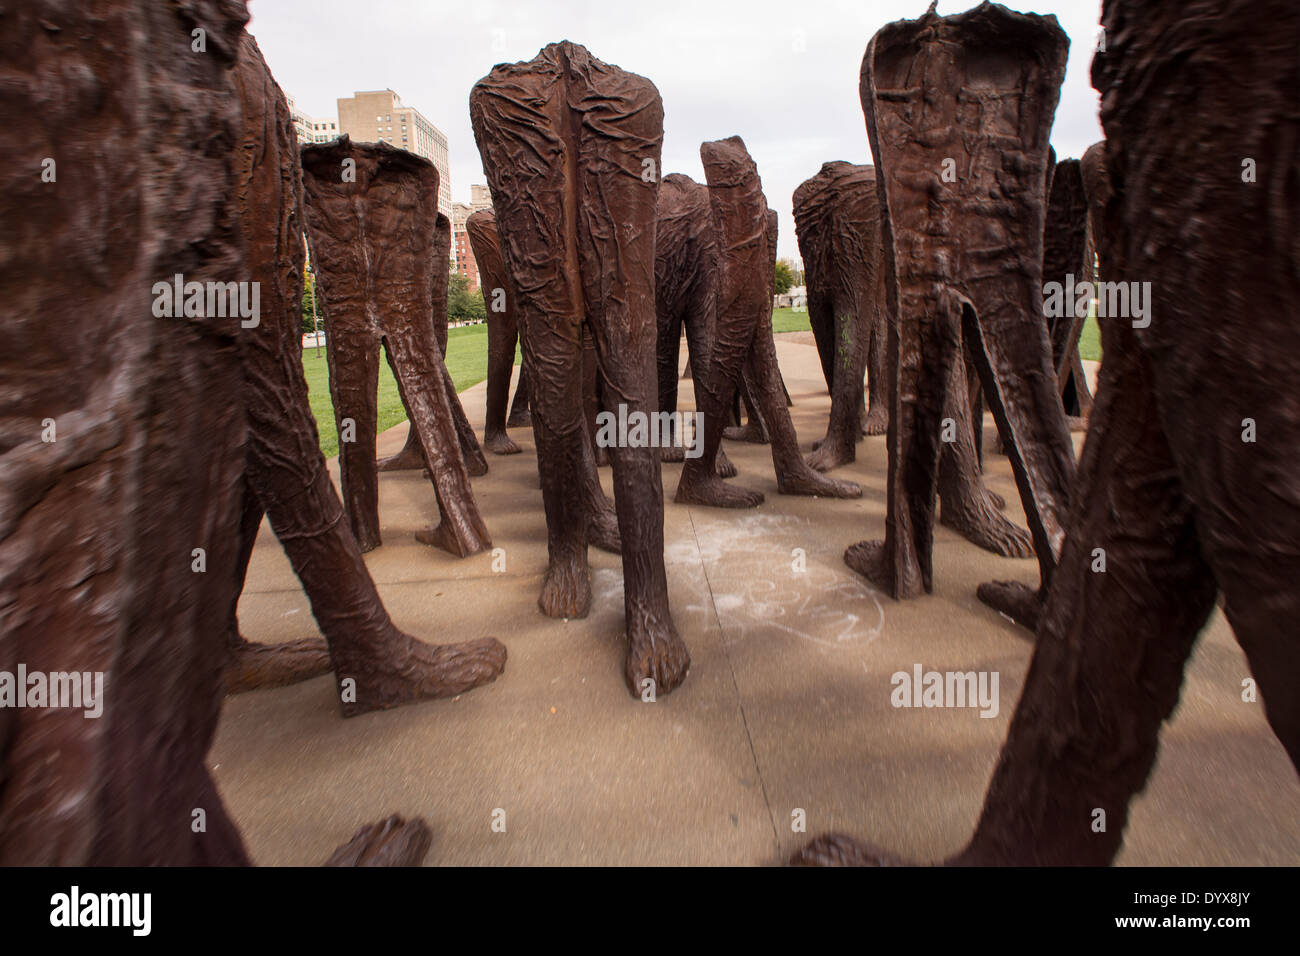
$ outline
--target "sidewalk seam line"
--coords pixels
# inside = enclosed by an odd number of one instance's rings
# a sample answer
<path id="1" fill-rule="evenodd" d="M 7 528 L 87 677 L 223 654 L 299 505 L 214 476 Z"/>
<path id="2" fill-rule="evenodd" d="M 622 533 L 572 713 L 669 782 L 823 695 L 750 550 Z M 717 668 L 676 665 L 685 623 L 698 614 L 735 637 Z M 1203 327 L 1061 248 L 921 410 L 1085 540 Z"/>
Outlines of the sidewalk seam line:
<path id="1" fill-rule="evenodd" d="M 759 781 L 764 803 L 768 813 L 774 841 L 776 854 L 780 854 L 780 840 L 764 778 L 757 756 L 744 707 L 743 698 L 739 690 L 734 668 L 727 646 L 725 630 L 718 614 L 707 567 L 704 561 L 693 519 L 693 509 L 688 508 L 687 512 L 700 560 L 701 569 L 704 575 L 710 603 L 719 632 L 723 651 L 727 661 L 746 738 L 754 768 Z"/>

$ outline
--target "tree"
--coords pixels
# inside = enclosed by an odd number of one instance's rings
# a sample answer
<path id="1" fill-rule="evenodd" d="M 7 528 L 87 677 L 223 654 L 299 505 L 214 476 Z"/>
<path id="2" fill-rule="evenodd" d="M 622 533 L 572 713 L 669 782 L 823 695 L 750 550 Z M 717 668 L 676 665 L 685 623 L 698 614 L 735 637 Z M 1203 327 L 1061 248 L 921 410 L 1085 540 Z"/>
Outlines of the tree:
<path id="1" fill-rule="evenodd" d="M 775 268 L 775 293 L 779 295 L 788 292 L 791 287 L 795 284 L 795 273 L 786 260 L 777 260 Z"/>
<path id="2" fill-rule="evenodd" d="M 313 272 L 306 271 L 304 277 L 304 286 L 301 310 L 302 319 L 301 328 L 304 335 L 316 331 L 313 304 L 315 307 L 315 316 L 320 314 L 320 305 L 315 301 L 315 277 Z"/>
<path id="3" fill-rule="evenodd" d="M 450 319 L 456 321 L 484 320 L 486 316 L 486 307 L 481 289 L 470 291 L 468 287 L 468 277 L 453 270 L 450 276 L 448 303 L 448 314 Z"/>

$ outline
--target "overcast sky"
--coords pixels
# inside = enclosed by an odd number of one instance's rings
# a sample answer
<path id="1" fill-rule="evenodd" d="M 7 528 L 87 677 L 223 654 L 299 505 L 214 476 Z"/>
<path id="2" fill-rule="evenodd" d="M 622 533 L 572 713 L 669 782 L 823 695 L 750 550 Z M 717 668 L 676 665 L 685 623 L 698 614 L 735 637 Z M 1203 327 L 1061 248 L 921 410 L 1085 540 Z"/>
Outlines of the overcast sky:
<path id="1" fill-rule="evenodd" d="M 531 60 L 545 44 L 565 39 L 585 45 L 598 58 L 652 79 L 662 95 L 665 113 L 664 172 L 683 172 L 703 183 L 698 147 L 704 141 L 740 134 L 756 162 L 768 201 L 780 217 L 779 255 L 798 257 L 790 208 L 792 191 L 828 161 L 872 162 L 858 92 L 860 63 L 870 36 L 886 22 L 923 15 L 929 0 L 467 0 L 251 0 L 251 29 L 281 87 L 310 115 L 337 118 L 336 100 L 357 90 L 394 89 L 405 104 L 419 110 L 449 138 L 452 200 L 468 203 L 471 183 L 486 183 L 468 115 L 469 89 L 497 63 Z M 1100 0 L 1039 0 L 1031 4 L 1008 3 L 1014 9 L 1056 15 L 1072 44 L 1052 137 L 1059 158 L 1076 157 L 1102 136 L 1088 72 L 1100 16 Z M 967 0 L 940 0 L 939 13 L 953 14 L 977 5 Z"/>

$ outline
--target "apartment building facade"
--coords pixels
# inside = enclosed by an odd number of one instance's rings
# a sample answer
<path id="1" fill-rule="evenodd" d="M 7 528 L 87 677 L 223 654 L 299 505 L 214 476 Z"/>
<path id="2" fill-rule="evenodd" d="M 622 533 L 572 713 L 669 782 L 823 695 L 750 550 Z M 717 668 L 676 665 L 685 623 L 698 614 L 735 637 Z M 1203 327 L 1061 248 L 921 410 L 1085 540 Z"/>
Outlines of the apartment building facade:
<path id="1" fill-rule="evenodd" d="M 319 117 L 313 117 L 298 108 L 292 95 L 286 94 L 287 100 L 297 139 L 298 144 L 327 142 L 338 137 L 339 133 L 337 120 Z"/>
<path id="2" fill-rule="evenodd" d="M 452 219 L 451 181 L 447 137 L 416 109 L 405 105 L 394 91 L 387 89 L 378 91 L 358 91 L 351 97 L 338 99 L 338 134 L 346 134 L 356 142 L 387 142 L 430 160 L 439 171 L 438 210 Z"/>

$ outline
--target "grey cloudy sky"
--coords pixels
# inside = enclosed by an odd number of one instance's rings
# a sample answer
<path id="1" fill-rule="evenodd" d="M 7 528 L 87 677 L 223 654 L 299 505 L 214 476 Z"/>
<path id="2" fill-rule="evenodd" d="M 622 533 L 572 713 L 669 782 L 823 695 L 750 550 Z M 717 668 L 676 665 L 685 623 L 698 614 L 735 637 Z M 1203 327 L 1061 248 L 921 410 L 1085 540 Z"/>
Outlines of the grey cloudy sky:
<path id="1" fill-rule="evenodd" d="M 545 44 L 565 39 L 585 45 L 595 56 L 655 81 L 665 108 L 664 172 L 683 172 L 702 182 L 700 142 L 740 134 L 756 162 L 768 201 L 780 217 L 779 255 L 797 257 L 791 210 L 791 192 L 829 160 L 870 163 L 870 151 L 858 94 L 860 63 L 870 37 L 886 22 L 923 15 L 929 0 L 465 0 L 252 0 L 250 27 L 281 87 L 311 115 L 337 117 L 336 99 L 357 90 L 394 89 L 406 105 L 416 107 L 448 136 L 453 200 L 468 202 L 471 183 L 486 183 L 469 120 L 468 97 L 471 86 L 497 63 L 531 59 Z M 1100 17 L 1100 0 L 1040 0 L 1011 8 L 1056 15 L 1072 44 L 1051 140 L 1059 157 L 1076 156 L 1102 136 L 1088 72 Z M 977 5 L 973 0 L 940 0 L 939 13 L 953 14 Z"/>

